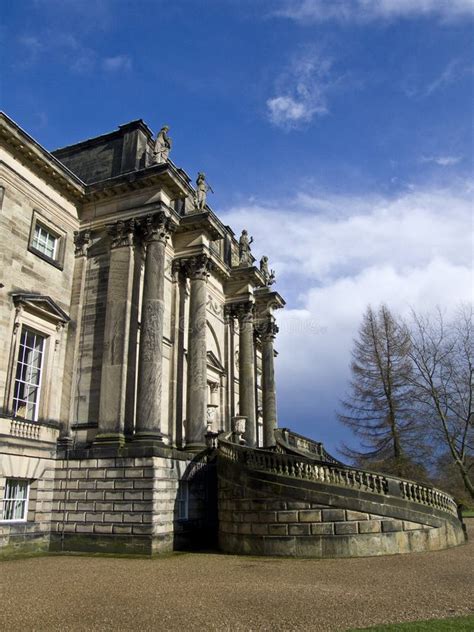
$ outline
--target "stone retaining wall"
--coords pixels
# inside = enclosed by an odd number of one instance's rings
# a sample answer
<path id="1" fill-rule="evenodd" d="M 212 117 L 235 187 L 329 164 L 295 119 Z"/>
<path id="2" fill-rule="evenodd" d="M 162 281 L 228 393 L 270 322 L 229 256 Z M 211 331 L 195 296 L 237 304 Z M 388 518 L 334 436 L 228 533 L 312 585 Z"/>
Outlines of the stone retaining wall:
<path id="1" fill-rule="evenodd" d="M 317 484 L 313 494 L 305 492 L 306 499 L 298 499 L 298 490 L 291 489 L 291 480 L 275 476 L 275 482 L 259 480 L 243 468 L 220 458 L 219 465 L 219 547 L 225 552 L 239 554 L 314 557 L 341 557 L 391 554 L 440 549 L 462 543 L 463 539 L 462 529 L 449 520 L 441 521 L 435 519 L 429 524 L 344 508 L 317 502 Z M 334 496 L 336 500 L 345 494 L 341 488 Z M 354 508 L 359 503 L 354 499 Z M 407 512 L 400 510 L 400 516 Z"/>

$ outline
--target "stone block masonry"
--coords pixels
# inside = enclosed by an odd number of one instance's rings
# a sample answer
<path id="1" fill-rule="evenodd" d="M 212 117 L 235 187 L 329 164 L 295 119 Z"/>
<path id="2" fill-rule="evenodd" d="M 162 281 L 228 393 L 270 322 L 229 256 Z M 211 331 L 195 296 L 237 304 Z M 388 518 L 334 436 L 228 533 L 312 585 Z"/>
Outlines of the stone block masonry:
<path id="1" fill-rule="evenodd" d="M 55 505 L 53 500 L 54 488 L 54 470 L 55 462 L 51 459 L 43 459 L 41 463 L 41 477 L 31 481 L 29 491 L 27 520 L 17 522 L 0 522 L 0 557 L 14 556 L 18 554 L 48 552 L 50 544 L 50 525 L 51 515 Z M 0 498 L 4 498 L 4 489 L 6 478 L 0 471 Z M 39 460 L 30 459 L 37 464 Z M 28 462 L 25 457 L 24 462 Z"/>
<path id="2" fill-rule="evenodd" d="M 190 535 L 205 529 L 207 516 L 206 493 L 208 465 L 205 461 L 199 462 L 184 454 L 167 456 L 164 449 L 163 456 L 118 456 L 62 459 L 57 462 L 53 490 L 53 510 L 51 516 L 51 551 L 88 551 L 152 555 L 169 552 L 186 545 Z"/>
<path id="3" fill-rule="evenodd" d="M 345 490 L 338 486 L 336 495 L 330 485 L 318 484 L 311 488 L 292 486 L 290 479 L 259 472 L 253 472 L 219 456 L 218 466 L 219 546 L 224 552 L 236 554 L 306 557 L 347 557 L 405 553 L 415 551 L 435 550 L 460 543 L 462 535 L 453 522 L 442 523 L 434 516 L 410 510 L 405 506 L 394 504 L 390 509 L 387 505 L 379 504 L 380 513 L 364 512 L 364 506 L 371 506 L 363 497 L 363 493 L 344 495 Z M 402 516 L 409 515 L 415 519 L 396 519 L 394 513 Z"/>

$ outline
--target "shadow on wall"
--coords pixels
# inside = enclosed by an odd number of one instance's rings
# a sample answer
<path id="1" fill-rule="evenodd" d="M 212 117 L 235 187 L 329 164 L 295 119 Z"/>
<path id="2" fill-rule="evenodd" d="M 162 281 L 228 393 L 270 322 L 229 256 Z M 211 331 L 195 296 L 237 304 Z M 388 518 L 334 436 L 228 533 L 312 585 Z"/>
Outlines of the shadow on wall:
<path id="1" fill-rule="evenodd" d="M 217 480 L 216 455 L 214 451 L 204 450 L 198 454 L 187 466 L 179 481 L 174 508 L 174 520 L 175 524 L 173 550 L 213 550 L 217 548 L 218 513 L 217 508 Z"/>

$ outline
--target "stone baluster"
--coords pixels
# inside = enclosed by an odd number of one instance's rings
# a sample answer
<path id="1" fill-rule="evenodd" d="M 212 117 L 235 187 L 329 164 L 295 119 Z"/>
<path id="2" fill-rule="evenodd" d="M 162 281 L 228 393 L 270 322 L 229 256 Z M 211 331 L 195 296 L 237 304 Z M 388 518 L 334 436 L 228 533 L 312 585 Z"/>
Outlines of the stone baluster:
<path id="1" fill-rule="evenodd" d="M 166 244 L 172 229 L 170 221 L 163 211 L 146 217 L 141 223 L 144 242 L 146 247 L 144 280 L 141 319 L 138 380 L 137 407 L 135 435 L 135 440 L 145 443 L 162 442 L 163 436 L 161 432 L 163 351 L 165 256 Z"/>
<path id="2" fill-rule="evenodd" d="M 98 433 L 94 441 L 98 444 L 124 444 L 124 433 L 127 385 L 128 360 L 131 308 L 134 271 L 134 247 L 135 219 L 119 221 L 107 226 L 111 246 L 107 294 L 101 379 Z"/>
<path id="3" fill-rule="evenodd" d="M 273 320 L 268 320 L 261 331 L 262 349 L 262 398 L 263 420 L 263 447 L 269 447 L 275 445 L 274 431 L 277 426 L 277 417 L 276 392 L 274 370 L 274 341 L 278 328 Z"/>
<path id="4" fill-rule="evenodd" d="M 190 297 L 187 366 L 187 405 L 185 429 L 186 450 L 202 450 L 205 446 L 205 438 L 207 423 L 207 346 L 206 341 L 207 319 L 206 315 L 207 307 L 207 284 L 211 263 L 209 258 L 205 253 L 188 259 L 186 266 L 186 271 L 190 279 Z"/>
<path id="5" fill-rule="evenodd" d="M 256 423 L 255 377 L 254 358 L 254 337 L 253 333 L 254 327 L 253 304 L 249 302 L 241 304 L 237 307 L 237 315 L 239 322 L 239 411 L 240 415 L 247 417 L 247 422 L 244 437 L 248 446 L 253 447 L 256 445 L 257 432 Z"/>

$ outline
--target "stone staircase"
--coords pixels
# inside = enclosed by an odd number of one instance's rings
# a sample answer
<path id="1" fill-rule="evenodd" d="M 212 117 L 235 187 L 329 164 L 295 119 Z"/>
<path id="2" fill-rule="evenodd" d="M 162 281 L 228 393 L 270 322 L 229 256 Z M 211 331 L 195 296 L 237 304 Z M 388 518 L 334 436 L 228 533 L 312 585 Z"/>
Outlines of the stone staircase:
<path id="1" fill-rule="evenodd" d="M 465 533 L 453 498 L 441 490 L 412 481 L 346 466 L 326 452 L 322 444 L 285 429 L 275 430 L 276 446 L 271 449 L 250 448 L 232 441 L 232 434 L 221 434 L 218 441 L 219 543 L 221 550 L 229 553 L 310 557 L 336 557 L 367 556 L 443 549 L 465 543 Z"/>

